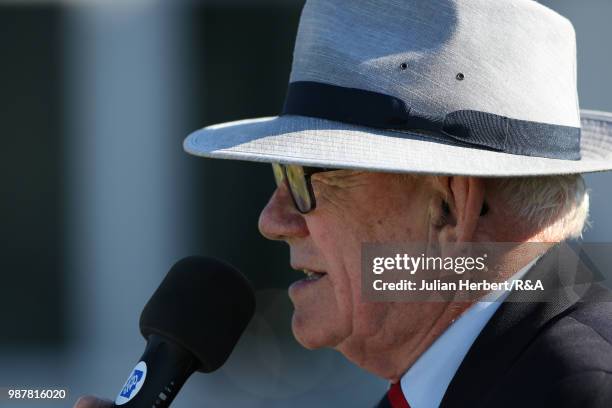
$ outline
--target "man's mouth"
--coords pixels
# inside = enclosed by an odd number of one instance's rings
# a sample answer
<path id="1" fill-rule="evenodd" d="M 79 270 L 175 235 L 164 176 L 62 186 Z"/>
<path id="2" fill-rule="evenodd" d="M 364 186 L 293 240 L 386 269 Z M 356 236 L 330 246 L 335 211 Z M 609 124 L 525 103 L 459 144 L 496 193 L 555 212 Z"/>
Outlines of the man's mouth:
<path id="1" fill-rule="evenodd" d="M 306 276 L 305 280 L 310 281 L 314 281 L 319 279 L 323 277 L 323 276 L 327 274 L 323 272 L 316 272 L 306 269 L 301 270 L 306 274 Z"/>
<path id="2" fill-rule="evenodd" d="M 323 272 L 315 271 L 309 269 L 303 268 L 295 268 L 296 270 L 301 271 L 305 274 L 305 278 L 297 280 L 290 285 L 289 289 L 289 293 L 290 297 L 294 296 L 298 293 L 305 290 L 310 287 L 317 287 L 319 280 L 326 278 L 327 273 Z"/>

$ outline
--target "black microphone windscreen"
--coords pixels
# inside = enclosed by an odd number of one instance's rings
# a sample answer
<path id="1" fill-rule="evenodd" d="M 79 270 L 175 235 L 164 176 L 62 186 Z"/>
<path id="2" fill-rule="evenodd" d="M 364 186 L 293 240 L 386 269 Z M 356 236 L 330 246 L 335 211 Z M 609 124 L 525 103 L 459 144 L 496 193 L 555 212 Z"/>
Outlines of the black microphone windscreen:
<path id="1" fill-rule="evenodd" d="M 253 289 L 245 277 L 235 268 L 217 259 L 193 256 L 182 259 L 174 265 L 146 305 L 140 317 L 140 330 L 145 338 L 152 334 L 157 334 L 168 338 L 192 353 L 200 361 L 199 371 L 208 372 L 216 370 L 226 361 L 254 313 L 255 301 Z"/>

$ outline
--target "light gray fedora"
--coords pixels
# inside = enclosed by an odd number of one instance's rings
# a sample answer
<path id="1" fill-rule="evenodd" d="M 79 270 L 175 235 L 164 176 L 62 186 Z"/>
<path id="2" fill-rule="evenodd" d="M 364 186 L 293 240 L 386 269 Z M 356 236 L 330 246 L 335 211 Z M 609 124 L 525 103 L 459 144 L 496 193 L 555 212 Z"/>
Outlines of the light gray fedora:
<path id="1" fill-rule="evenodd" d="M 612 113 L 579 110 L 576 82 L 576 46 L 574 29 L 567 19 L 532 0 L 308 0 L 304 6 L 297 35 L 290 81 L 284 108 L 281 116 L 245 120 L 210 126 L 194 132 L 185 139 L 184 148 L 188 153 L 206 157 L 396 172 L 490 176 L 527 176 L 594 172 L 612 169 Z"/>

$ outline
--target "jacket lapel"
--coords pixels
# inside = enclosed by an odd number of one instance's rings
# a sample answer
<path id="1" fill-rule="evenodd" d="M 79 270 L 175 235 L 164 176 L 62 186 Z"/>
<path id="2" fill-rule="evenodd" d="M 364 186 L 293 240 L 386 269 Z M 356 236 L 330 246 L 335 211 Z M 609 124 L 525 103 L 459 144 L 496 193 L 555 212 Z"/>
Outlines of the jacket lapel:
<path id="1" fill-rule="evenodd" d="M 471 347 L 450 384 L 439 407 L 477 406 L 501 383 L 500 379 L 543 327 L 567 310 L 576 302 L 578 298 L 570 298 L 563 289 L 547 295 L 546 303 L 536 297 L 543 295 L 527 291 L 512 292 L 507 299 L 499 308 Z M 545 288 L 560 288 L 559 269 L 559 246 L 555 246 L 543 255 L 528 273 L 525 279 L 541 279 Z"/>

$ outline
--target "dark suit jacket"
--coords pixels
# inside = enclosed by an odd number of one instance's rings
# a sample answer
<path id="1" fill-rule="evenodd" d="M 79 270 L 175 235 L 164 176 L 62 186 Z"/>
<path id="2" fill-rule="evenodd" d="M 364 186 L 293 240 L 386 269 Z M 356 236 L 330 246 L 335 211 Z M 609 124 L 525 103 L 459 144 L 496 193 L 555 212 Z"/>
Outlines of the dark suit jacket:
<path id="1" fill-rule="evenodd" d="M 612 408 L 612 291 L 594 283 L 580 298 L 569 296 L 563 291 L 557 291 L 545 302 L 538 302 L 533 292 L 513 292 L 499 308 L 471 347 L 450 384 L 441 403 L 441 407 L 497 407 L 501 408 L 538 407 L 591 407 Z M 546 287 L 559 286 L 558 259 L 555 248 L 543 256 L 531 269 L 525 279 L 541 279 Z M 585 271 L 582 263 L 577 279 L 589 279 L 590 271 Z M 388 403 L 384 397 L 378 407 L 386 407 Z"/>

